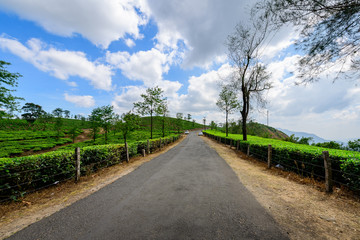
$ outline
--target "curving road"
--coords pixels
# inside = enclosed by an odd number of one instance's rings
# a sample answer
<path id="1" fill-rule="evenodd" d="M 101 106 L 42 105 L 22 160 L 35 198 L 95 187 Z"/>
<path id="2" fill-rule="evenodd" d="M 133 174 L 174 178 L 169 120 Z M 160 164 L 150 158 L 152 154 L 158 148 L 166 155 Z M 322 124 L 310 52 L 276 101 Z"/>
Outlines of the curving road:
<path id="1" fill-rule="evenodd" d="M 195 133 L 191 133 L 184 141 L 172 149 L 138 168 L 134 171 L 86 198 L 36 223 L 13 235 L 8 239 L 156 239 L 287 239 L 272 218 L 241 183 L 236 175 L 223 159 L 200 138 Z"/>

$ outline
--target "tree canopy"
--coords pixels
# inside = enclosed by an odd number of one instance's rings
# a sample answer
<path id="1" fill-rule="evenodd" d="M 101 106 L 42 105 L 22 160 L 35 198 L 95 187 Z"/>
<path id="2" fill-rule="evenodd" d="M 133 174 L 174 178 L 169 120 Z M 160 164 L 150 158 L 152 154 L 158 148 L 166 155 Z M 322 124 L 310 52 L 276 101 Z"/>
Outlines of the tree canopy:
<path id="1" fill-rule="evenodd" d="M 102 127 L 104 131 L 105 135 L 105 142 L 107 142 L 108 138 L 108 132 L 110 131 L 110 127 L 113 119 L 115 118 L 115 114 L 113 110 L 113 106 L 109 105 L 105 106 L 104 106 L 93 109 L 93 110 L 90 116 L 90 120 L 92 123 L 92 128 L 94 141 L 95 141 L 97 132 L 98 131 L 98 127 Z"/>
<path id="2" fill-rule="evenodd" d="M 226 138 L 228 135 L 228 115 L 232 113 L 233 113 L 234 110 L 239 108 L 240 105 L 237 98 L 236 92 L 232 90 L 229 86 L 223 86 L 222 90 L 219 95 L 219 99 L 218 99 L 216 104 L 220 110 L 224 111 L 225 112 L 226 120 Z"/>
<path id="3" fill-rule="evenodd" d="M 42 116 L 43 115 L 47 113 L 42 109 L 42 106 L 32 103 L 26 103 L 22 108 L 22 110 L 26 113 L 22 114 L 22 117 L 30 123 L 32 123 Z"/>
<path id="4" fill-rule="evenodd" d="M 139 123 L 140 125 L 140 117 L 130 111 L 121 115 L 121 119 L 119 123 L 119 127 L 121 132 L 122 132 L 125 144 L 127 141 L 127 139 L 129 135 L 132 132 L 140 128 Z"/>
<path id="5" fill-rule="evenodd" d="M 158 87 L 153 87 L 155 88 L 149 88 L 146 90 L 146 94 L 140 94 L 143 99 L 143 101 L 134 103 L 134 107 L 137 111 L 140 114 L 144 116 L 149 114 L 150 116 L 151 121 L 150 125 L 151 131 L 151 140 L 153 137 L 153 115 L 156 114 L 161 114 L 160 108 L 161 104 L 164 100 L 163 94 L 163 90 L 162 89 Z"/>
<path id="6" fill-rule="evenodd" d="M 360 21 L 360 2 L 357 0 L 304 0 L 300 1 L 288 0 L 266 0 L 256 5 L 256 10 L 265 9 L 266 17 L 270 16 L 276 27 L 291 23 L 301 30 L 301 36 L 297 43 L 298 48 L 302 50 L 305 54 L 299 61 L 299 77 L 302 82 L 311 82 L 318 79 L 319 74 L 334 66 L 340 66 L 338 73 L 342 73 L 346 70 L 355 70 L 351 73 L 356 73 L 360 68 L 360 60 L 359 56 L 360 44 L 360 33 L 359 29 Z"/>
<path id="7" fill-rule="evenodd" d="M 6 68 L 6 66 L 10 65 L 10 63 L 3 61 L 0 60 L 0 118 L 4 117 L 8 115 L 5 111 L 9 111 L 12 112 L 18 110 L 18 100 L 24 100 L 23 98 L 17 97 L 12 94 L 15 90 L 14 88 L 18 86 L 18 78 L 23 76 L 21 74 L 17 73 L 13 73 L 9 72 Z"/>

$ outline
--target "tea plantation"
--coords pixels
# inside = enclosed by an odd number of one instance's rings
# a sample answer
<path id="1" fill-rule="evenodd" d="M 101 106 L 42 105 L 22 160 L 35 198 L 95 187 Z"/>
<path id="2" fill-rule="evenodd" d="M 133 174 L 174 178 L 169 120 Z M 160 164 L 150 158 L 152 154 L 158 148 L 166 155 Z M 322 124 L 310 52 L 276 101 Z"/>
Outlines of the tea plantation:
<path id="1" fill-rule="evenodd" d="M 353 189 L 360 192 L 360 152 L 332 149 L 293 143 L 274 139 L 264 138 L 248 135 L 248 141 L 242 141 L 242 135 L 238 134 L 230 134 L 225 138 L 225 133 L 213 130 L 206 130 L 205 133 L 212 137 L 220 137 L 228 144 L 238 145 L 236 144 L 239 139 L 239 149 L 246 153 L 249 146 L 250 153 L 260 160 L 267 160 L 268 145 L 272 145 L 272 162 L 276 165 L 280 166 L 285 169 L 306 176 L 323 179 L 324 177 L 324 160 L 322 156 L 323 151 L 328 151 L 330 156 L 333 172 L 333 180 L 339 184 L 344 184 Z"/>

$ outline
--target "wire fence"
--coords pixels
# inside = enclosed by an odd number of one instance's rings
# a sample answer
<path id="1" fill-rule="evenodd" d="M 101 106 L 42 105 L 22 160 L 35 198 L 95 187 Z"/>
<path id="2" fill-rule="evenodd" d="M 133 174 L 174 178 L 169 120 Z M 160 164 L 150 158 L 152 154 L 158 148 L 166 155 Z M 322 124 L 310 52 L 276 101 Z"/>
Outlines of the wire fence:
<path id="1" fill-rule="evenodd" d="M 120 163 L 127 160 L 127 156 L 131 157 L 138 156 L 143 154 L 143 148 L 148 153 L 152 153 L 157 151 L 166 145 L 176 141 L 180 138 L 180 134 L 154 140 L 141 141 L 128 144 L 127 150 L 124 145 L 102 145 L 85 147 L 81 149 L 80 154 L 77 154 L 73 151 L 65 151 L 51 152 L 42 154 L 9 159 L 0 162 L 0 203 L 6 202 L 10 200 L 15 200 L 25 195 L 48 187 L 53 186 L 72 179 L 76 179 L 82 175 L 87 175 L 91 173 Z M 80 171 L 76 171 L 77 160 L 80 166 Z"/>
<path id="2" fill-rule="evenodd" d="M 326 191 L 332 192 L 334 184 L 338 186 L 344 186 L 358 194 L 360 194 L 360 174 L 356 174 L 360 170 L 354 171 L 354 169 L 359 169 L 360 165 L 360 161 L 355 159 L 341 159 L 338 157 L 328 156 L 328 152 L 325 151 L 320 154 L 312 154 L 304 152 L 292 151 L 286 149 L 274 148 L 270 145 L 268 146 L 251 144 L 247 141 L 235 140 L 230 138 L 226 138 L 210 134 L 205 132 L 205 136 L 213 139 L 220 143 L 228 145 L 261 161 L 268 163 L 268 167 L 275 167 L 287 171 L 293 172 L 303 177 L 307 177 L 321 181 L 325 181 Z"/>

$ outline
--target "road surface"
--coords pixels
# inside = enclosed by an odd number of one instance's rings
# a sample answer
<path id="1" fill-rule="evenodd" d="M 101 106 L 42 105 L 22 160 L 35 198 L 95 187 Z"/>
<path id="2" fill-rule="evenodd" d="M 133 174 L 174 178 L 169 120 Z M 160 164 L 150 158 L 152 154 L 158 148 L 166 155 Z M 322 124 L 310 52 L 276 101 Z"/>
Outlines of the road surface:
<path id="1" fill-rule="evenodd" d="M 223 159 L 198 136 L 193 132 L 188 135 L 186 139 L 174 148 L 145 164 L 129 174 L 93 194 L 13 235 L 8 239 L 156 239 L 287 239 L 273 219 L 241 183 L 236 175 Z"/>

